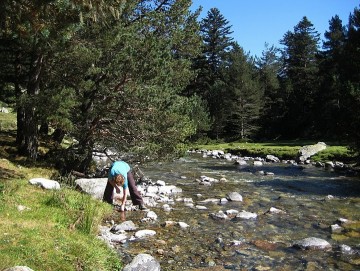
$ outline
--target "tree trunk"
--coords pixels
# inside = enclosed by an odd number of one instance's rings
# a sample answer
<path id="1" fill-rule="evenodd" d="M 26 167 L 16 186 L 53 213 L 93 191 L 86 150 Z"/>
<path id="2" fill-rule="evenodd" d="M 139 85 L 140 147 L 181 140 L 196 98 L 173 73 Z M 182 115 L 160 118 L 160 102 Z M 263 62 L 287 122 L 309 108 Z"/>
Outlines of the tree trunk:
<path id="1" fill-rule="evenodd" d="M 57 128 L 52 135 L 53 140 L 54 140 L 58 143 L 60 144 L 62 141 L 66 133 L 65 132 L 65 131 L 59 128 Z"/>
<path id="2" fill-rule="evenodd" d="M 24 126 L 25 150 L 27 157 L 33 160 L 37 160 L 38 142 L 38 138 L 37 134 L 38 130 L 38 121 L 36 115 L 36 105 L 34 99 L 39 92 L 40 75 L 42 68 L 43 61 L 43 57 L 41 54 L 36 56 L 32 62 L 32 65 L 30 69 L 30 76 L 27 88 L 27 99 L 25 107 L 25 119 Z"/>
<path id="3" fill-rule="evenodd" d="M 15 84 L 15 89 L 17 101 L 17 127 L 16 144 L 19 151 L 23 150 L 24 146 L 24 129 L 25 115 L 24 108 L 20 105 L 20 101 L 21 91 L 18 83 Z"/>
<path id="4" fill-rule="evenodd" d="M 25 138 L 25 150 L 27 157 L 33 160 L 37 159 L 38 142 L 37 131 L 37 122 L 36 118 L 35 107 L 30 104 L 26 107 L 25 114 L 24 136 Z"/>
<path id="5" fill-rule="evenodd" d="M 45 135 L 48 135 L 49 131 L 49 127 L 48 123 L 44 122 L 43 123 L 42 122 L 39 130 L 39 134 L 47 136 Z"/>

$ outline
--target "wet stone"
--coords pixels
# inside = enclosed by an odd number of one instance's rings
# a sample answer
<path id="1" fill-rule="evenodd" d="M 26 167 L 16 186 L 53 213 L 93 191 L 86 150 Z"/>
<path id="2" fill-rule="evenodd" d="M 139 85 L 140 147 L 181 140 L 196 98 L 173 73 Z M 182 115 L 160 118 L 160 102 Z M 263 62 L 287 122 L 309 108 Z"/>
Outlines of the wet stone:
<path id="1" fill-rule="evenodd" d="M 236 216 L 237 219 L 255 219 L 257 218 L 257 214 L 255 213 L 250 212 L 246 211 L 242 210 L 244 211 L 239 212 Z"/>
<path id="2" fill-rule="evenodd" d="M 123 271 L 135 271 L 139 270 L 146 271 L 161 271 L 160 264 L 153 256 L 146 254 L 138 254 L 132 261 L 132 262 L 124 267 Z"/>
<path id="3" fill-rule="evenodd" d="M 162 271 L 193 270 L 255 270 L 264 269 L 288 271 L 294 270 L 294 266 L 304 270 L 313 268 L 312 263 L 316 263 L 318 270 L 337 270 L 348 271 L 357 270 L 359 240 L 357 226 L 351 221 L 357 221 L 357 209 L 360 203 L 357 196 L 351 197 L 346 194 L 356 190 L 345 176 L 337 177 L 336 173 L 310 165 L 298 166 L 294 163 L 264 163 L 262 167 L 254 168 L 251 161 L 245 166 L 236 166 L 233 162 L 222 159 L 202 159 L 200 154 L 199 158 L 187 157 L 171 163 L 151 164 L 144 170 L 149 176 L 166 181 L 165 186 L 174 185 L 182 190 L 181 194 L 177 193 L 161 194 L 158 190 L 161 186 L 154 183 L 144 186 L 143 192 L 146 193 L 146 187 L 156 186 L 158 193 L 148 194 L 154 204 L 148 208 L 157 214 L 157 220 L 151 220 L 141 223 L 142 219 L 146 217 L 146 213 L 137 211 L 117 212 L 112 218 L 115 224 L 127 219 L 135 222 L 140 229 L 154 230 L 156 235 L 146 235 L 141 239 L 129 234 L 125 244 L 119 243 L 114 244 L 121 253 L 123 262 L 128 264 L 137 253 L 147 253 L 156 257 L 160 262 Z M 336 247 L 336 251 L 321 251 L 307 252 L 293 248 L 293 240 L 303 240 L 304 236 L 316 236 L 323 240 L 330 237 L 330 226 L 336 224 L 344 228 L 342 234 L 332 234 L 332 242 L 345 245 L 342 253 L 340 247 Z M 212 176 L 216 179 L 226 178 L 226 182 L 207 182 L 212 185 L 199 185 L 194 181 L 204 175 Z M 231 201 L 226 196 L 233 192 L 240 192 L 244 198 L 242 202 Z M 254 174 L 259 170 L 275 173 L 276 177 Z M 231 219 L 214 219 L 208 214 L 214 214 L 222 218 L 224 214 Z M 247 209 L 250 219 L 235 217 L 240 214 L 245 215 Z M 180 229 L 179 221 L 191 226 L 184 229 Z M 334 195 L 334 200 L 324 200 L 325 195 Z M 339 212 L 333 210 L 341 210 L 342 222 L 338 221 Z M 303 245 L 302 249 L 310 249 L 311 245 Z M 167 241 L 163 244 L 158 243 L 157 239 Z M 130 255 L 130 260 L 125 260 L 126 255 Z M 188 179 L 180 179 L 185 174 Z M 227 203 L 221 203 L 226 197 Z M 313 245 L 318 251 L 318 244 Z M 286 215 L 281 215 L 286 209 Z M 351 248 L 347 253 L 347 246 Z"/>
<path id="4" fill-rule="evenodd" d="M 126 221 L 122 223 L 117 225 L 114 225 L 111 229 L 112 232 L 127 231 L 134 231 L 138 229 L 138 227 L 131 221 Z"/>
<path id="5" fill-rule="evenodd" d="M 331 244 L 325 240 L 323 239 L 313 237 L 309 237 L 301 240 L 295 241 L 294 245 L 293 246 L 297 248 L 306 249 L 323 250 L 327 250 L 331 249 Z"/>
<path id="6" fill-rule="evenodd" d="M 278 247 L 277 246 L 275 243 L 273 243 L 263 240 L 257 240 L 253 241 L 253 244 L 257 247 L 259 248 L 267 251 L 274 250 Z"/>
<path id="7" fill-rule="evenodd" d="M 136 238 L 142 238 L 150 236 L 153 236 L 157 233 L 153 230 L 140 230 L 136 232 L 135 235 Z"/>
<path id="8" fill-rule="evenodd" d="M 227 196 L 228 200 L 233 201 L 241 201 L 239 202 L 243 201 L 243 197 L 237 192 L 231 192 L 227 194 Z"/>

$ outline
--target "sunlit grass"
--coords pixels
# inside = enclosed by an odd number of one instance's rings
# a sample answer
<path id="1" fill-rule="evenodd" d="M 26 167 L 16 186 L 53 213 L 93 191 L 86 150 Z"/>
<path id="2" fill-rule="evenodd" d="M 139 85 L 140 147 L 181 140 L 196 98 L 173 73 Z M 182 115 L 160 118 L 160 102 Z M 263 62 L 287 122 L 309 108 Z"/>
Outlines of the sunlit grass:
<path id="1" fill-rule="evenodd" d="M 28 168 L 14 164 L 5 159 L 0 159 L 1 170 L 14 171 L 13 175 L 9 179 L 0 181 L 0 270 L 17 265 L 24 265 L 36 270 L 121 270 L 121 265 L 118 255 L 113 251 L 102 241 L 96 237 L 99 225 L 104 217 L 110 214 L 112 210 L 110 206 L 92 198 L 90 196 L 65 187 L 60 190 L 45 190 L 29 184 L 28 179 L 35 177 L 50 177 L 54 170 L 45 168 Z"/>
<path id="2" fill-rule="evenodd" d="M 244 156 L 253 156 L 264 157 L 269 154 L 276 156 L 281 159 L 294 159 L 297 157 L 298 153 L 302 146 L 315 144 L 318 142 L 310 141 L 279 141 L 277 142 L 250 143 L 245 142 L 241 142 L 223 143 L 218 144 L 198 145 L 192 147 L 197 149 L 216 150 L 221 150 L 235 154 L 238 154 Z M 324 150 L 311 157 L 311 160 L 316 161 L 332 161 L 336 160 L 345 162 L 350 161 L 354 158 L 355 154 L 349 150 L 349 148 L 345 146 L 337 146 L 327 145 L 327 148 Z"/>
<path id="3" fill-rule="evenodd" d="M 16 114 L 12 112 L 6 113 L 0 112 L 0 131 L 3 131 L 16 130 Z"/>

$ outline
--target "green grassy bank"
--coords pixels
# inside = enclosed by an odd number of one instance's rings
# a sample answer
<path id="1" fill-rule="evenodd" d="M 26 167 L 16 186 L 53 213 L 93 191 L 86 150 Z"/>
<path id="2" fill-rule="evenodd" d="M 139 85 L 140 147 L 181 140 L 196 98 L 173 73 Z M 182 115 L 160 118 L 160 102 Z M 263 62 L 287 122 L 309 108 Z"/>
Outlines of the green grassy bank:
<path id="1" fill-rule="evenodd" d="M 295 159 L 299 151 L 302 146 L 316 144 L 316 141 L 302 140 L 295 140 L 293 141 L 279 141 L 273 142 L 251 143 L 243 142 L 221 143 L 217 144 L 195 145 L 191 147 L 195 149 L 218 150 L 222 150 L 229 153 L 245 156 L 260 157 L 264 157 L 269 154 L 273 155 L 281 159 Z M 347 146 L 341 145 L 337 145 L 331 142 L 325 142 L 328 147 L 324 150 L 319 152 L 315 155 L 311 157 L 311 161 L 320 161 L 324 162 L 329 161 L 339 161 L 347 163 L 353 163 L 355 160 L 355 153 L 350 150 Z"/>
<path id="2" fill-rule="evenodd" d="M 0 270 L 17 265 L 27 266 L 35 270 L 121 270 L 121 264 L 118 256 L 102 241 L 96 237 L 98 226 L 103 218 L 111 213 L 112 209 L 109 205 L 93 199 L 89 196 L 78 192 L 70 188 L 63 187 L 61 190 L 55 191 L 44 190 L 29 184 L 28 179 L 35 177 L 42 177 L 49 178 L 55 172 L 51 169 L 34 166 L 26 167 L 3 158 L 0 161 L 0 172 L 1 176 L 0 187 Z"/>
<path id="3" fill-rule="evenodd" d="M 94 199 L 69 187 L 62 185 L 62 189 L 56 191 L 46 190 L 30 185 L 27 180 L 37 177 L 51 178 L 59 173 L 44 161 L 33 163 L 27 161 L 24 157 L 17 155 L 15 143 L 16 130 L 16 115 L 0 113 L 0 260 L 0 270 L 14 266 L 27 266 L 36 271 L 43 270 L 52 271 L 71 270 L 122 270 L 122 265 L 118 255 L 101 240 L 97 238 L 98 228 L 104 218 L 112 214 L 112 209 L 109 205 Z"/>

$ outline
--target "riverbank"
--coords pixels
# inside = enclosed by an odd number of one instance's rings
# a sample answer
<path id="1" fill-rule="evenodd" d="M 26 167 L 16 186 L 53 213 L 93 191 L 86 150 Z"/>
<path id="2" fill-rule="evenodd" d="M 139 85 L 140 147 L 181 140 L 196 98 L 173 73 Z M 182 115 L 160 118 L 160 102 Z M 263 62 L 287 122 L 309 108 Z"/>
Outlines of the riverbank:
<path id="1" fill-rule="evenodd" d="M 316 141 L 308 140 L 294 140 L 290 141 L 259 142 L 256 143 L 250 142 L 237 142 L 213 144 L 202 145 L 202 144 L 193 145 L 191 148 L 201 150 L 219 150 L 236 155 L 256 157 L 266 157 L 266 155 L 273 155 L 277 157 L 281 160 L 295 160 L 298 155 L 299 150 L 304 146 L 317 143 Z M 345 145 L 333 142 L 325 142 L 326 148 L 311 157 L 311 161 L 316 162 L 340 161 L 357 167 L 356 154 Z"/>
<path id="2" fill-rule="evenodd" d="M 36 271 L 41 270 L 121 270 L 122 266 L 118 255 L 97 237 L 98 226 L 105 215 L 109 215 L 112 211 L 112 207 L 99 201 L 94 200 L 89 196 L 78 192 L 63 185 L 59 191 L 47 190 L 29 184 L 29 179 L 37 177 L 51 178 L 57 173 L 54 169 L 38 165 L 28 165 L 22 161 L 12 162 L 5 158 L 0 158 L 0 230 L 1 234 L 0 241 L 0 271 L 15 266 L 26 266 Z"/>

